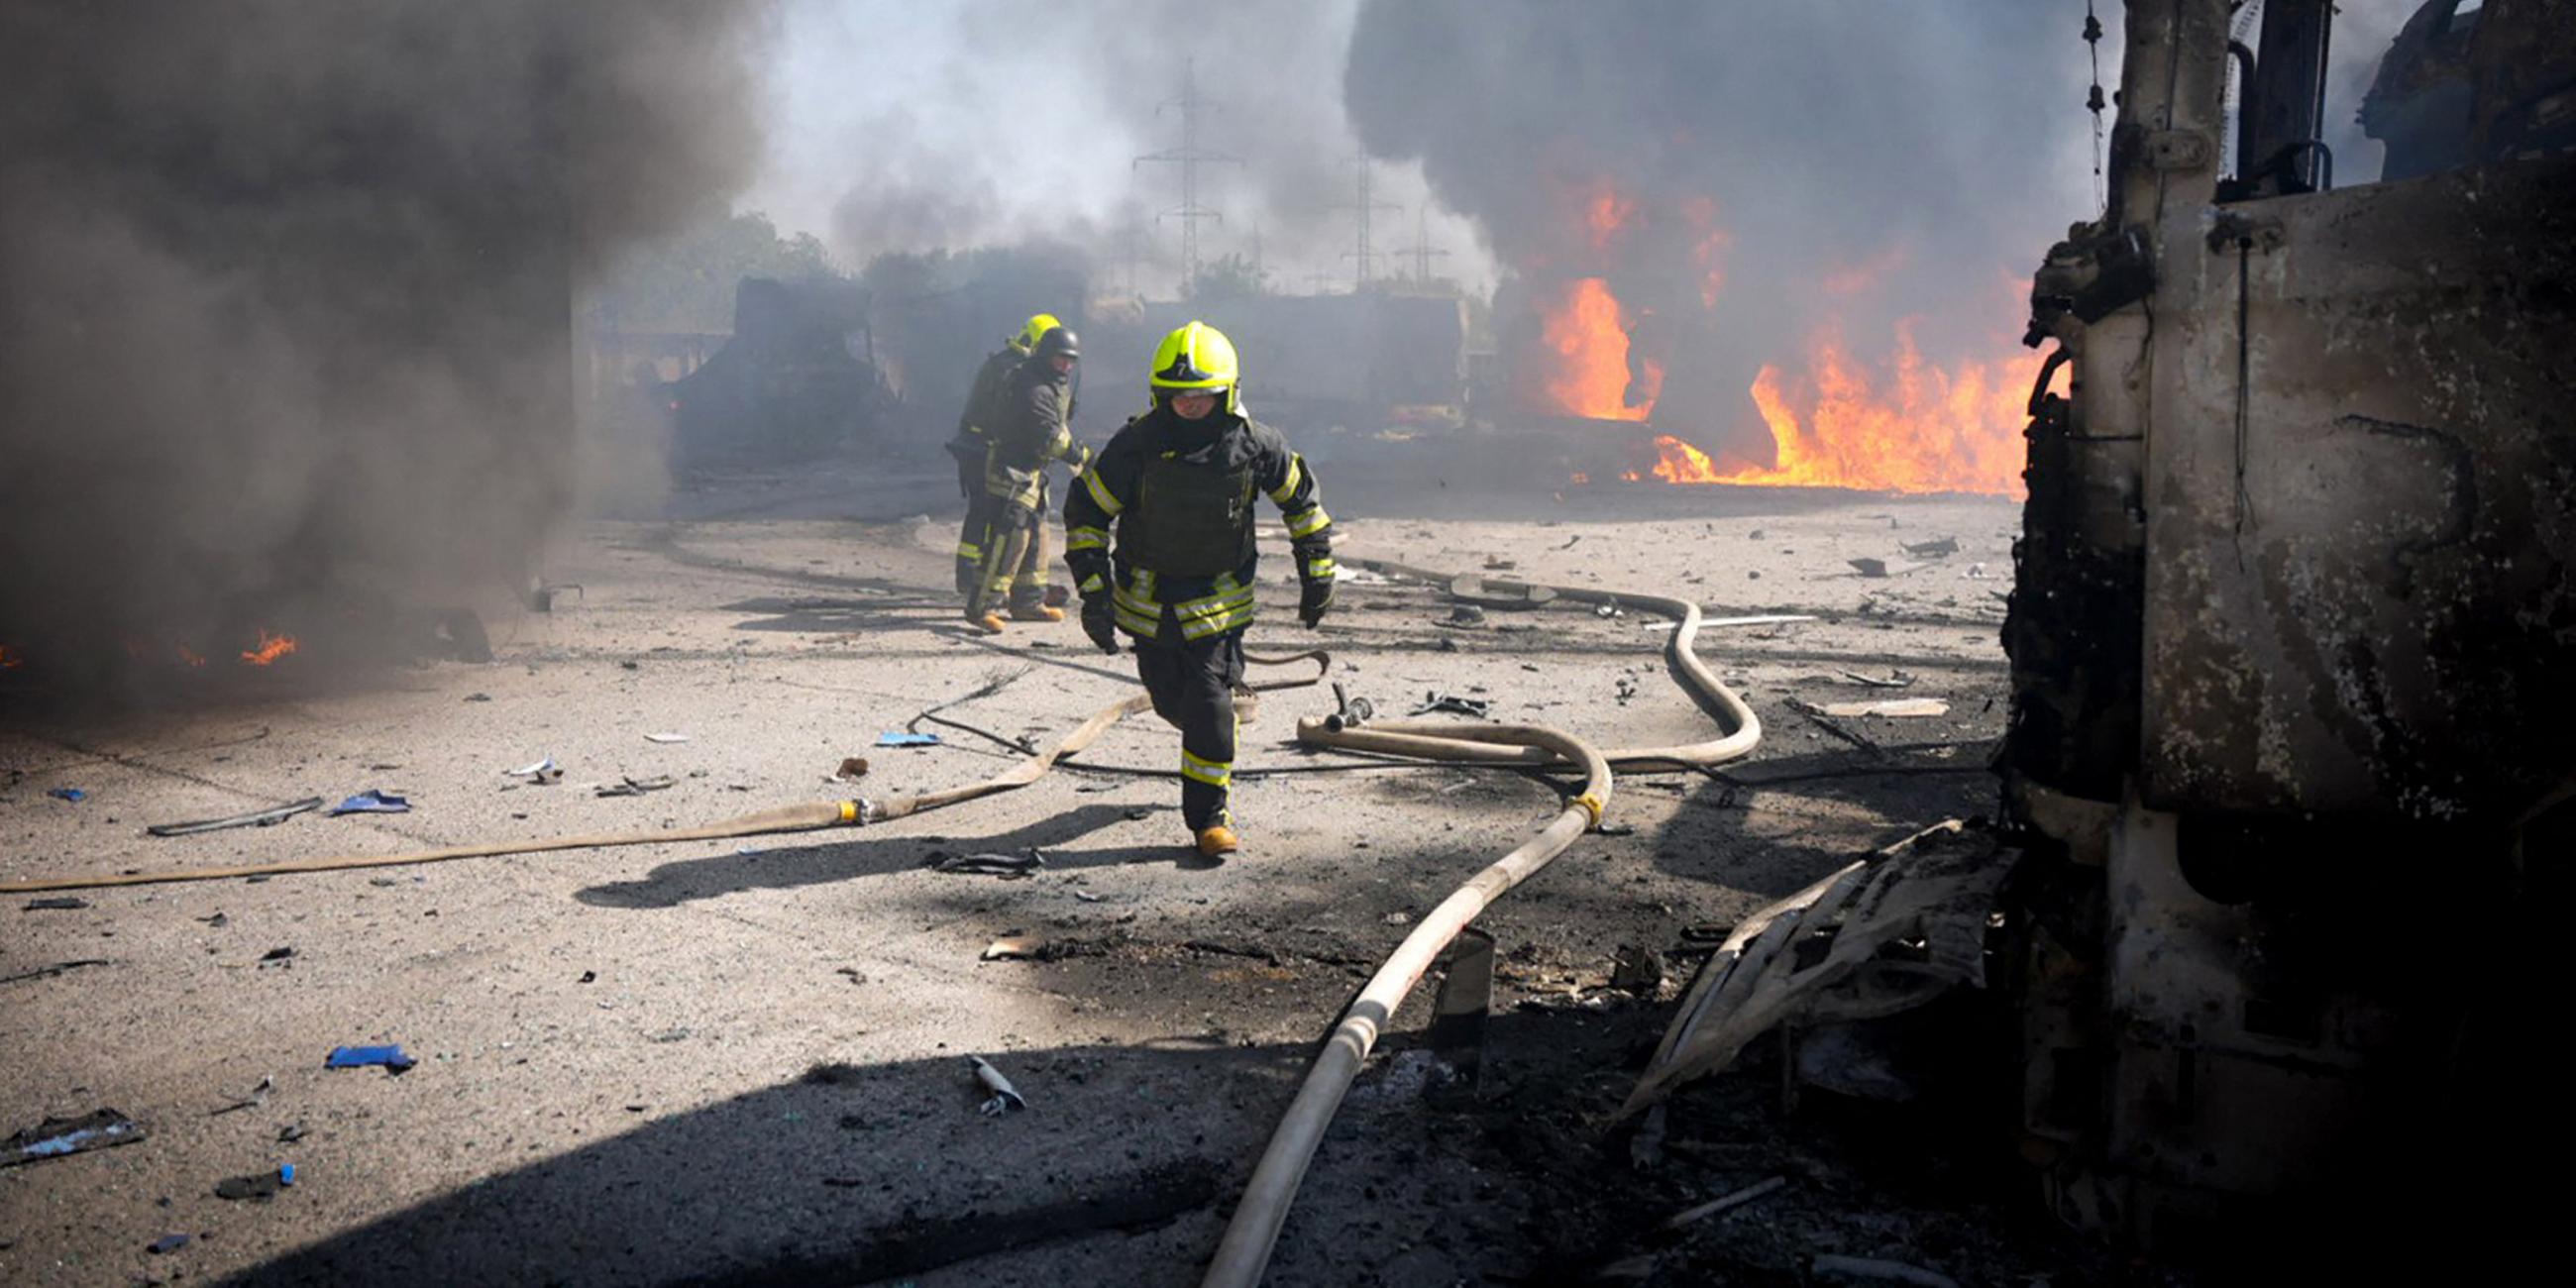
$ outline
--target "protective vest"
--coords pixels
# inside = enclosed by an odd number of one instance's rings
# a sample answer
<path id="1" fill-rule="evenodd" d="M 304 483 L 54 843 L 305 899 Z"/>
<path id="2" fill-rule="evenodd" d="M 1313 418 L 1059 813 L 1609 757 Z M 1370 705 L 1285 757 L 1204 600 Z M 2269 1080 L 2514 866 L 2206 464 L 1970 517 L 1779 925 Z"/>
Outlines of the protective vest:
<path id="1" fill-rule="evenodd" d="M 1253 464 L 1192 463 L 1168 454 L 1145 463 L 1136 502 L 1120 515 L 1118 554 L 1132 565 L 1171 577 L 1206 577 L 1233 572 L 1255 556 L 1253 500 L 1256 488 Z"/>

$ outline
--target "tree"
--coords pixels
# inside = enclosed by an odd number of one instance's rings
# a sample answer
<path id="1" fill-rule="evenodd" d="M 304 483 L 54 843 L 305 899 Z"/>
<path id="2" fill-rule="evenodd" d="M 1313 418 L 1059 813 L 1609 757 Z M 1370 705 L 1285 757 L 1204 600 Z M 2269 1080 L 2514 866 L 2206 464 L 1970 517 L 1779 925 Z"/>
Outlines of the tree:
<path id="1" fill-rule="evenodd" d="M 596 307 L 624 331 L 725 332 L 732 330 L 736 286 L 744 277 L 799 279 L 847 277 L 817 238 L 806 232 L 783 238 L 766 214 L 747 212 L 635 250 L 622 259 L 597 293 Z"/>
<path id="2" fill-rule="evenodd" d="M 1218 259 L 1201 265 L 1196 275 L 1184 285 L 1183 298 L 1196 302 L 1217 301 L 1257 297 L 1269 293 L 1266 273 L 1241 253 L 1231 253 Z"/>

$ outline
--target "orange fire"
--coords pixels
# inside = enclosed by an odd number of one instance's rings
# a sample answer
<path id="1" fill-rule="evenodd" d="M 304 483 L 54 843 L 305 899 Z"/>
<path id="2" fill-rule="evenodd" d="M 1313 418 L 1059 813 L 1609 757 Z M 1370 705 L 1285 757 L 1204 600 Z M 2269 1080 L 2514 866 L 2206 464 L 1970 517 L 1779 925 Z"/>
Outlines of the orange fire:
<path id="1" fill-rule="evenodd" d="M 1541 338 L 1560 359 L 1544 384 L 1549 395 L 1567 414 L 1602 419 L 1642 420 L 1648 417 L 1664 377 L 1660 366 L 1648 361 L 1637 379 L 1642 399 L 1630 404 L 1629 337 L 1624 325 L 1621 306 L 1602 278 L 1579 278 L 1568 282 L 1560 306 L 1546 312 Z"/>
<path id="2" fill-rule="evenodd" d="M 1606 250 L 1610 242 L 1634 214 L 1636 207 L 1633 200 L 1620 195 L 1606 179 L 1598 185 L 1586 205 L 1585 216 L 1594 250 Z"/>
<path id="3" fill-rule="evenodd" d="M 1732 242 L 1732 236 L 1716 223 L 1716 205 L 1712 198 L 1697 196 L 1680 203 L 1683 214 L 1697 232 L 1691 253 L 1691 261 L 1700 274 L 1700 292 L 1703 308 L 1713 308 L 1724 284 L 1724 274 L 1719 261 Z"/>
<path id="4" fill-rule="evenodd" d="M 258 648 L 244 651 L 239 655 L 245 664 L 264 667 L 272 664 L 282 657 L 297 652 L 298 644 L 294 637 L 285 635 L 272 636 L 264 630 L 260 630 Z"/>
<path id="5" fill-rule="evenodd" d="M 1764 366 L 1751 388 L 1752 397 L 1774 440 L 1776 464 L 1768 468 L 1748 465 L 1703 481 L 1786 486 L 1825 486 L 1909 492 L 1959 491 L 2018 496 L 2020 492 L 2027 391 L 2042 358 L 2035 354 L 1988 362 L 1964 362 L 1946 371 L 1922 359 L 1909 332 L 1901 330 L 1892 380 L 1880 385 L 1829 335 L 1812 345 L 1809 376 L 1792 384 L 1777 366 Z"/>

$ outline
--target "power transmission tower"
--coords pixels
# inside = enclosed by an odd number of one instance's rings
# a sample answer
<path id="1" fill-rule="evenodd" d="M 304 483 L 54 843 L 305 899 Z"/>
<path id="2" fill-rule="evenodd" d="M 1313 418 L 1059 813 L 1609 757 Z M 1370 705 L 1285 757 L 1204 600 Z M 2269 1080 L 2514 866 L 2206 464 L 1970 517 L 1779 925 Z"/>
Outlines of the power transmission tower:
<path id="1" fill-rule="evenodd" d="M 1198 146 L 1200 112 L 1212 106 L 1198 96 L 1195 86 L 1194 59 L 1185 60 L 1181 96 L 1157 106 L 1158 115 L 1163 107 L 1179 107 L 1182 130 L 1181 147 L 1133 158 L 1131 171 L 1147 162 L 1177 163 L 1181 174 L 1181 205 L 1156 215 L 1158 224 L 1165 218 L 1177 219 L 1182 227 L 1182 265 L 1184 285 L 1195 278 L 1199 267 L 1197 223 L 1204 218 L 1222 223 L 1221 212 L 1198 204 L 1198 171 L 1201 164 L 1240 164 L 1240 158 Z"/>
<path id="2" fill-rule="evenodd" d="M 1445 249 L 1435 249 L 1430 247 L 1427 241 L 1427 203 L 1417 207 L 1417 227 L 1415 241 L 1411 252 L 1415 261 L 1415 277 L 1418 285 L 1427 285 L 1430 280 L 1429 262 L 1433 258 L 1446 258 L 1451 253 Z"/>
<path id="3" fill-rule="evenodd" d="M 1353 159 L 1356 176 L 1356 200 L 1352 203 L 1338 203 L 1334 209 L 1353 209 L 1356 213 L 1356 250 L 1344 253 L 1344 257 L 1355 260 L 1355 289 L 1364 288 L 1369 280 L 1377 252 L 1373 249 L 1371 236 L 1373 213 L 1379 210 L 1400 211 L 1401 207 L 1391 203 L 1372 201 L 1372 166 L 1368 157 L 1363 154 Z"/>

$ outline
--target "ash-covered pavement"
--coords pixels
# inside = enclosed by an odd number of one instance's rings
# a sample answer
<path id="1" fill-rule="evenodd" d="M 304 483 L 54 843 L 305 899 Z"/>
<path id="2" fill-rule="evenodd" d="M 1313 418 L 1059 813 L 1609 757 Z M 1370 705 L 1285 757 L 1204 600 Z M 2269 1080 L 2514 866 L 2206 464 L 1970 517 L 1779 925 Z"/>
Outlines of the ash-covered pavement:
<path id="1" fill-rule="evenodd" d="M 427 1283 L 1195 1282 L 1244 1177 L 1322 1032 L 1409 921 L 1560 808 L 1548 785 L 1508 772 L 1425 767 L 1261 777 L 1261 769 L 1324 763 L 1290 744 L 1295 719 L 1331 708 L 1322 686 L 1271 695 L 1244 736 L 1235 807 L 1247 850 L 1218 866 L 1189 854 L 1172 781 L 1062 769 L 1025 790 L 876 828 L 77 893 L 83 907 L 0 910 L 0 1130 L 113 1106 L 146 1125 L 140 1143 L 0 1170 L 0 1278 L 27 1285 L 189 1281 Z M 1972 1282 L 2096 1276 L 2103 1256 L 2014 1214 L 2012 1179 L 1954 1142 L 1819 1113 L 1783 1120 L 1759 1065 L 1680 1097 L 1665 1163 L 1641 1172 L 1600 1125 L 1659 1031 L 1705 933 L 1924 823 L 1991 811 L 1985 763 L 2005 717 L 1999 630 L 2017 510 L 2008 500 L 1629 485 L 1481 499 L 1349 471 L 1326 482 L 1348 555 L 1552 583 L 1690 595 L 1716 616 L 1807 612 L 1819 622 L 1704 631 L 1701 648 L 1766 721 L 1761 750 L 1724 774 L 1621 775 L 1610 822 L 1484 917 L 1501 950 L 1484 1085 L 1474 1100 L 1427 1105 L 1412 1089 L 1425 997 L 1406 1010 L 1316 1162 L 1272 1266 L 1273 1284 L 1559 1283 L 1623 1259 L 1654 1282 L 1793 1281 L 1818 1252 L 1899 1258 Z M 948 592 L 955 503 L 928 475 L 729 480 L 676 497 L 671 521 L 587 524 L 546 570 L 584 590 L 549 614 L 488 610 L 497 659 L 320 683 L 329 659 L 298 657 L 249 683 L 150 711 L 72 716 L 22 692 L 0 741 L 0 879 L 202 866 L 708 822 L 786 803 L 963 785 L 1007 769 L 1015 755 L 952 729 L 937 749 L 876 749 L 875 735 L 998 677 L 1018 678 L 945 716 L 1041 742 L 1133 690 L 1128 663 L 1092 652 L 1072 622 L 970 638 Z M 1293 582 L 1268 581 L 1254 651 L 1331 650 L 1334 678 L 1393 714 L 1445 692 L 1609 743 L 1695 741 L 1709 724 L 1664 673 L 1658 621 L 1570 607 L 1461 620 L 1437 587 L 1359 579 L 1319 633 L 1295 626 Z M 159 840 L 142 827 L 373 788 L 402 792 L 413 809 Z M 1787 1187 L 1676 1242 L 1644 1235 L 1670 1212 L 1776 1173 Z M 1178 739 L 1147 716 L 1110 731 L 1085 759 L 1163 771 Z M 935 855 L 1037 848 L 1046 867 L 1027 881 L 929 870 Z M 1605 987 L 1621 945 L 1673 954 L 1662 1003 Z M 1940 698 L 1940 717 L 1811 719 L 1792 704 Z M 322 1068 L 335 1045 L 398 1042 L 420 1062 L 406 1073 Z M 986 1118 L 967 1056 L 989 1058 L 1028 1099 L 1028 1111 Z M 298 1183 L 267 1202 L 218 1199 L 216 1183 L 293 1163 Z M 979 960 L 1000 936 L 1035 938 L 1038 960 Z M 503 772 L 549 756 L 565 781 L 525 786 Z M 675 785 L 619 798 L 589 788 L 631 776 Z M 873 765 L 856 789 L 826 781 L 847 755 Z M 1264 576 L 1289 576 L 1273 531 Z"/>

